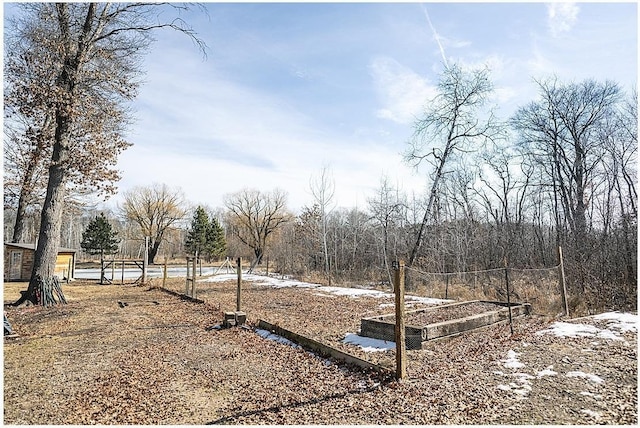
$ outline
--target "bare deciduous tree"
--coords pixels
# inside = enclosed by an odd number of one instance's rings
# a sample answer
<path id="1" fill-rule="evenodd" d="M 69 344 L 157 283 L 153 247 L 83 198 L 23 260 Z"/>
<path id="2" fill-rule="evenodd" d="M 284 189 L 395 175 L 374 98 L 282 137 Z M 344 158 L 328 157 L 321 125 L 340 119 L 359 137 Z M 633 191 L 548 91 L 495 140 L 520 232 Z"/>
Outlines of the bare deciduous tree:
<path id="1" fill-rule="evenodd" d="M 332 205 L 335 193 L 335 184 L 328 166 L 324 166 L 321 170 L 319 177 L 312 177 L 310 181 L 310 188 L 314 199 L 315 205 L 320 209 L 320 235 L 324 259 L 324 273 L 328 276 L 331 268 L 328 247 L 328 216 L 334 208 Z"/>
<path id="2" fill-rule="evenodd" d="M 594 176 L 602 159 L 604 148 L 596 135 L 606 119 L 614 114 L 613 108 L 620 99 L 620 90 L 616 83 L 610 82 L 600 83 L 590 80 L 575 84 L 562 84 L 554 79 L 538 83 L 540 92 L 540 100 L 518 110 L 512 120 L 512 125 L 519 131 L 521 142 L 527 153 L 531 154 L 544 169 L 554 186 L 554 190 L 559 196 L 563 214 L 568 223 L 578 247 L 584 247 L 587 229 L 587 212 Z"/>
<path id="3" fill-rule="evenodd" d="M 148 260 L 153 264 L 161 244 L 169 232 L 176 227 L 178 222 L 185 218 L 186 212 L 186 203 L 182 191 L 178 189 L 170 189 L 166 184 L 154 184 L 149 187 L 139 187 L 131 189 L 123 194 L 124 201 L 120 209 L 122 215 L 125 219 L 134 223 L 139 227 L 139 237 L 143 242 L 145 237 L 149 237 Z"/>
<path id="4" fill-rule="evenodd" d="M 383 176 L 380 181 L 380 186 L 376 192 L 375 196 L 367 199 L 370 213 L 372 218 L 380 228 L 381 254 L 382 263 L 385 270 L 389 284 L 393 283 L 389 261 L 396 258 L 398 253 L 390 255 L 389 247 L 390 243 L 391 235 L 396 227 L 402 223 L 401 215 L 406 207 L 406 202 L 404 197 L 399 190 L 390 184 L 387 176 Z"/>
<path id="5" fill-rule="evenodd" d="M 457 152 L 473 150 L 481 143 L 496 137 L 502 131 L 490 110 L 484 119 L 480 117 L 488 96 L 493 89 L 487 69 L 464 70 L 457 64 L 445 69 L 438 84 L 438 95 L 427 103 L 423 117 L 414 124 L 415 130 L 405 157 L 407 161 L 417 167 L 424 162 L 429 162 L 434 169 L 431 173 L 432 181 L 426 208 L 407 264 L 412 266 L 418 255 L 422 244 L 425 228 L 431 216 L 440 181 L 446 172 L 445 167 Z"/>
<path id="6" fill-rule="evenodd" d="M 261 262 L 262 258 L 265 253 L 270 235 L 276 231 L 280 226 L 289 221 L 291 217 L 286 208 L 287 194 L 279 189 L 274 190 L 269 193 L 264 193 L 257 190 L 246 189 L 224 196 L 224 202 L 229 214 L 229 224 L 233 226 L 235 234 L 246 245 L 253 250 L 255 258 L 252 264 L 252 268 Z"/>

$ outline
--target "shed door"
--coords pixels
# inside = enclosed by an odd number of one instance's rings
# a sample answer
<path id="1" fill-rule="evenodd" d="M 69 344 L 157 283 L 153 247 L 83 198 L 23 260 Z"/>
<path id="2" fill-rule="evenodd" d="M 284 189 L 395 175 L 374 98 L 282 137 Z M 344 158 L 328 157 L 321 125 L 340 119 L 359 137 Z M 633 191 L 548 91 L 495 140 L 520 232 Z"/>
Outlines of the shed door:
<path id="1" fill-rule="evenodd" d="M 22 260 L 22 251 L 16 250 L 11 251 L 10 265 L 9 280 L 21 280 Z"/>

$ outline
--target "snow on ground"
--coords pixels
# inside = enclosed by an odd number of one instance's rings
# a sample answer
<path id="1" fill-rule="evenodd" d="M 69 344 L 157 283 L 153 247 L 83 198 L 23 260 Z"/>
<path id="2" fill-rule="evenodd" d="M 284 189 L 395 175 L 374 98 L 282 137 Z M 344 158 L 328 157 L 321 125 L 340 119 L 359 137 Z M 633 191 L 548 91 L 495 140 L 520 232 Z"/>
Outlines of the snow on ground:
<path id="1" fill-rule="evenodd" d="M 623 339 L 611 330 L 607 329 L 601 329 L 591 325 L 583 324 L 577 324 L 565 322 L 554 322 L 549 329 L 542 330 L 536 333 L 537 335 L 548 334 L 553 334 L 559 337 L 577 337 L 581 336 L 588 337 L 596 337 L 604 339 L 619 340 Z"/>
<path id="2" fill-rule="evenodd" d="M 559 337 L 594 337 L 603 339 L 618 340 L 624 340 L 619 333 L 630 332 L 637 332 L 638 316 L 630 313 L 610 312 L 588 317 L 597 320 L 606 320 L 608 328 L 603 329 L 587 324 L 564 322 L 556 322 L 552 324 L 549 329 L 542 330 L 536 333 L 537 335 L 548 334 L 553 334 Z"/>
<path id="3" fill-rule="evenodd" d="M 321 285 L 298 281 L 286 278 L 285 279 L 281 279 L 274 277 L 252 274 L 243 274 L 241 279 L 251 282 L 276 288 L 287 288 L 291 287 L 306 288 L 314 288 L 321 287 Z M 231 274 L 222 274 L 214 275 L 198 281 L 200 282 L 218 282 L 233 281 L 237 280 L 237 274 L 233 273 Z"/>
<path id="4" fill-rule="evenodd" d="M 594 319 L 599 320 L 607 320 L 607 322 L 609 329 L 617 330 L 622 333 L 627 332 L 637 332 L 638 319 L 638 315 L 627 313 L 613 312 L 605 313 L 593 316 Z"/>
<path id="5" fill-rule="evenodd" d="M 601 413 L 587 409 L 583 409 L 582 408 L 581 413 L 587 414 L 585 415 L 592 417 L 597 420 L 600 419 L 601 415 Z"/>
<path id="6" fill-rule="evenodd" d="M 536 335 L 552 334 L 558 337 L 591 337 L 608 340 L 625 340 L 620 334 L 626 332 L 637 333 L 638 316 L 630 313 L 610 312 L 585 318 L 600 321 L 606 321 L 606 328 L 600 328 L 589 324 L 565 322 L 554 322 L 548 329 L 537 331 Z M 494 371 L 494 374 L 501 376 L 510 376 L 516 379 L 508 384 L 502 383 L 498 384 L 497 388 L 503 391 L 515 393 L 520 398 L 526 398 L 532 388 L 531 380 L 541 378 L 545 376 L 555 376 L 559 373 L 553 370 L 553 365 L 539 371 L 534 371 L 535 376 L 520 372 L 510 373 L 505 373 L 501 371 Z M 506 359 L 498 361 L 505 367 L 514 371 L 526 367 L 518 359 L 519 353 L 509 349 Z M 564 376 L 584 379 L 595 384 L 602 384 L 605 380 L 596 374 L 579 371 L 568 371 Z M 600 414 L 584 408 L 583 413 L 596 419 L 600 418 Z M 592 396 L 597 399 L 601 399 L 602 395 L 595 395 L 589 392 L 581 392 L 581 394 Z M 594 351 L 589 348 L 584 351 Z"/>
<path id="7" fill-rule="evenodd" d="M 536 375 L 539 379 L 540 378 L 544 376 L 554 376 L 558 374 L 559 373 L 553 370 L 553 365 L 552 365 L 541 371 L 536 372 Z"/>
<path id="8" fill-rule="evenodd" d="M 579 371 L 571 371 L 566 373 L 567 378 L 568 377 L 576 377 L 585 378 L 592 382 L 597 383 L 599 384 L 604 382 L 604 380 L 600 377 L 596 375 Z"/>
<path id="9" fill-rule="evenodd" d="M 500 371 L 497 371 L 493 373 L 503 376 L 511 376 L 515 378 L 514 381 L 507 384 L 498 384 L 497 388 L 504 391 L 511 391 L 521 398 L 525 399 L 532 389 L 531 381 L 529 381 L 535 377 L 527 373 L 518 372 L 507 374 Z M 514 369 L 524 368 L 526 366 L 516 358 L 521 354 L 517 353 L 513 350 L 509 350 L 506 359 L 500 361 L 505 368 Z"/>
<path id="10" fill-rule="evenodd" d="M 520 368 L 524 367 L 524 364 L 519 361 L 518 362 L 517 355 L 521 355 L 512 350 L 509 350 L 507 354 L 507 358 L 506 360 L 502 360 L 504 363 L 504 367 L 511 368 Z"/>
<path id="11" fill-rule="evenodd" d="M 274 341 L 278 343 L 279 343 L 291 346 L 295 348 L 299 348 L 300 346 L 281 336 L 275 334 L 263 329 L 255 329 L 255 332 L 260 336 L 266 339 Z"/>
<path id="12" fill-rule="evenodd" d="M 357 298 L 364 296 L 378 298 L 393 298 L 394 294 L 381 291 L 361 288 L 326 286 L 319 284 L 309 283 L 290 279 L 251 274 L 243 274 L 243 280 L 262 285 L 270 286 L 276 288 L 287 288 L 291 287 L 302 288 L 311 288 L 325 295 L 346 296 Z M 423 304 L 434 305 L 451 302 L 450 300 L 439 299 L 415 296 L 405 295 L 406 304 Z M 218 282 L 233 281 L 237 280 L 237 276 L 234 272 L 233 274 L 224 274 L 214 275 L 207 278 L 199 280 L 199 282 Z"/>
<path id="13" fill-rule="evenodd" d="M 387 341 L 365 337 L 359 335 L 354 333 L 348 333 L 343 341 L 343 343 L 351 344 L 355 345 L 360 346 L 363 351 L 368 352 L 378 352 L 390 350 L 395 350 L 396 346 L 395 342 Z"/>

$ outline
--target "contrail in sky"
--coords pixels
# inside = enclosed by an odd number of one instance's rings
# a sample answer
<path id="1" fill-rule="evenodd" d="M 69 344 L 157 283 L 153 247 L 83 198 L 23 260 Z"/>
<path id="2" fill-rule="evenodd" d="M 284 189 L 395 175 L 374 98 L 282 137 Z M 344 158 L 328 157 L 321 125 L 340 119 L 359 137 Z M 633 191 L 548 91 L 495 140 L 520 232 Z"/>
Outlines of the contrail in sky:
<path id="1" fill-rule="evenodd" d="M 435 29 L 431 21 L 427 10 L 425 5 L 421 2 L 420 5 L 428 22 L 430 28 L 438 45 L 442 58 L 446 68 L 448 68 L 448 64 L 445 53 L 444 49 L 440 40 L 440 36 L 436 30 Z"/>

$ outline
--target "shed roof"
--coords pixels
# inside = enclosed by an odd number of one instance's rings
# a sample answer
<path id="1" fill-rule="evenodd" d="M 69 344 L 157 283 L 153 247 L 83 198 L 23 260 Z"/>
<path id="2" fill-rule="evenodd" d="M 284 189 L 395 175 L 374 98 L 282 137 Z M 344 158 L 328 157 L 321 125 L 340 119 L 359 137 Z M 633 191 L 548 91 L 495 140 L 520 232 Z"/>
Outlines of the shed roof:
<path id="1" fill-rule="evenodd" d="M 25 243 L 6 243 L 3 245 L 18 248 L 31 250 L 35 250 L 36 249 L 36 245 L 35 244 Z M 61 247 L 58 249 L 58 253 L 74 253 L 78 252 L 78 250 L 69 248 L 65 248 Z"/>

